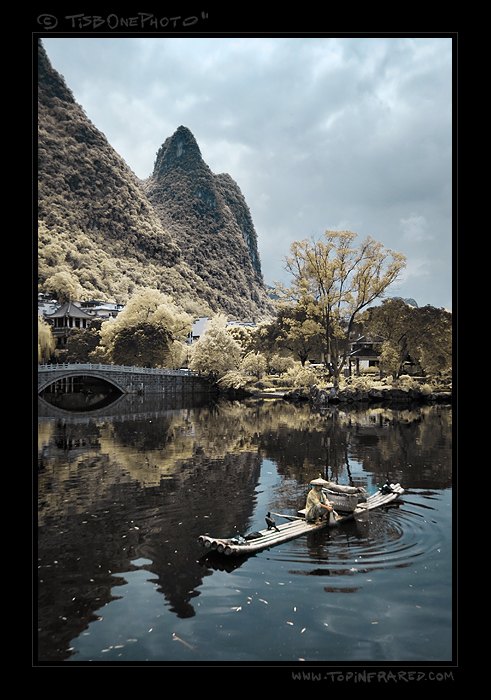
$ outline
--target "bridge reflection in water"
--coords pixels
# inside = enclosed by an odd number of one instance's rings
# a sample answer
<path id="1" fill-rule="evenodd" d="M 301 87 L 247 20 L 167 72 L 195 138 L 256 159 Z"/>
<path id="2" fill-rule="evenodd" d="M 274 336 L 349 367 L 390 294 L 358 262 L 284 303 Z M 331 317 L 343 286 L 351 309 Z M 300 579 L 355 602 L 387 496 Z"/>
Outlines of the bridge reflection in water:
<path id="1" fill-rule="evenodd" d="M 54 419 L 67 418 L 78 423 L 90 422 L 95 419 L 100 420 L 131 420 L 156 418 L 170 410 L 179 410 L 187 408 L 196 408 L 210 404 L 211 398 L 205 394 L 198 394 L 191 398 L 186 395 L 159 395 L 155 394 L 143 396 L 132 394 L 123 394 L 115 392 L 111 392 L 103 396 L 96 397 L 86 402 L 81 394 L 65 394 L 58 396 L 44 392 L 38 396 L 37 414 L 39 421 L 45 419 L 49 422 Z"/>

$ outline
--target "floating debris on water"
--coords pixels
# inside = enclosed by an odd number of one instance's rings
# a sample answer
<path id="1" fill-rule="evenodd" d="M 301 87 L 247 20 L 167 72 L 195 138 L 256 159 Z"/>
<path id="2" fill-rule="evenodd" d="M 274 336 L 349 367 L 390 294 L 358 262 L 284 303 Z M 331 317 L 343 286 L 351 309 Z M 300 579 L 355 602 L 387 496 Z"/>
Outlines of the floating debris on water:
<path id="1" fill-rule="evenodd" d="M 178 641 L 180 642 L 192 650 L 196 649 L 195 648 L 195 647 L 179 637 L 178 637 L 174 632 L 172 636 L 174 641 Z"/>

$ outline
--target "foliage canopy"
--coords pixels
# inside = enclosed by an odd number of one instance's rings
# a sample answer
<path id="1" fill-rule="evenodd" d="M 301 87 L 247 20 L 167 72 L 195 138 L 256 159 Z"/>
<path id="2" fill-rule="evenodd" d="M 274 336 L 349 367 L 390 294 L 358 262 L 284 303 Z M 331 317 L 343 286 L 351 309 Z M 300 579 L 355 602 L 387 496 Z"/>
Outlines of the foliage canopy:
<path id="1" fill-rule="evenodd" d="M 104 322 L 101 327 L 101 345 L 106 356 L 113 362 L 120 364 L 161 367 L 169 366 L 170 359 L 175 353 L 174 343 L 182 343 L 192 328 L 192 318 L 177 305 L 170 296 L 155 290 L 148 289 L 134 296 L 117 318 Z"/>
<path id="2" fill-rule="evenodd" d="M 363 315 L 363 326 L 372 333 L 377 333 L 386 339 L 382 349 L 381 362 L 382 368 L 395 377 L 399 376 L 403 370 L 403 365 L 409 359 L 420 364 L 422 371 L 428 375 L 436 376 L 452 369 L 452 314 L 446 310 L 428 306 L 420 308 L 409 306 L 401 299 L 388 299 L 380 305 L 369 309 Z"/>

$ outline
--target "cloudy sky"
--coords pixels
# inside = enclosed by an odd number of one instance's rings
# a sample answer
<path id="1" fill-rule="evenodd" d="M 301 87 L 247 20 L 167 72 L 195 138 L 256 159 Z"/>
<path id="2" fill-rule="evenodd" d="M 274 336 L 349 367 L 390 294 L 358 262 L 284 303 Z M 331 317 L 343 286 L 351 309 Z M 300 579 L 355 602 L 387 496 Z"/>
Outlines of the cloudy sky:
<path id="1" fill-rule="evenodd" d="M 254 220 L 265 283 L 288 282 L 283 263 L 292 241 L 322 236 L 325 230 L 350 230 L 359 234 L 359 242 L 368 235 L 407 257 L 407 266 L 402 279 L 391 288 L 389 296 L 413 297 L 419 305 L 452 308 L 452 40 L 444 37 L 297 37 L 147 37 L 43 37 L 43 43 L 54 69 L 63 75 L 77 102 L 140 179 L 151 174 L 158 148 L 181 124 L 189 128 L 196 138 L 205 161 L 214 173 L 228 172 L 241 188 Z"/>

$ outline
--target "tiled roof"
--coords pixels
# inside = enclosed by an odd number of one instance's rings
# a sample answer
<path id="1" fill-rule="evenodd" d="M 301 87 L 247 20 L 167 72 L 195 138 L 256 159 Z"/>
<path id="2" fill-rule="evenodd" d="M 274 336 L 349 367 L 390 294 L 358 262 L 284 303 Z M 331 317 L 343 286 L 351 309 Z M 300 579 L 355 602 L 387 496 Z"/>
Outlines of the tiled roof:
<path id="1" fill-rule="evenodd" d="M 372 348 L 368 348 L 360 348 L 356 350 L 349 354 L 349 357 L 354 358 L 374 358 L 378 357 L 380 353 L 376 350 Z"/>
<path id="2" fill-rule="evenodd" d="M 383 343 L 386 339 L 378 334 L 368 335 L 369 336 L 362 335 L 357 338 L 350 341 L 350 344 L 371 343 Z"/>
<path id="3" fill-rule="evenodd" d="M 66 304 L 62 306 L 53 313 L 49 314 L 46 314 L 46 318 L 55 318 L 67 316 L 74 318 L 92 319 L 94 317 L 87 313 L 82 309 L 70 301 Z"/>

